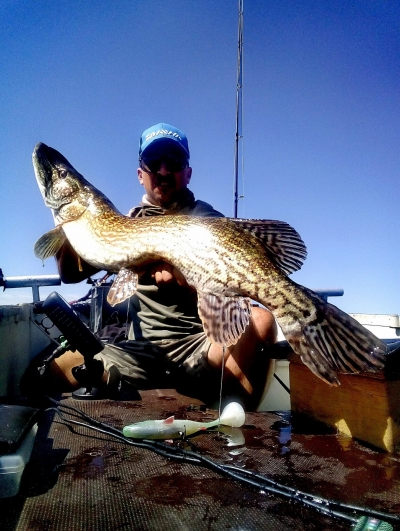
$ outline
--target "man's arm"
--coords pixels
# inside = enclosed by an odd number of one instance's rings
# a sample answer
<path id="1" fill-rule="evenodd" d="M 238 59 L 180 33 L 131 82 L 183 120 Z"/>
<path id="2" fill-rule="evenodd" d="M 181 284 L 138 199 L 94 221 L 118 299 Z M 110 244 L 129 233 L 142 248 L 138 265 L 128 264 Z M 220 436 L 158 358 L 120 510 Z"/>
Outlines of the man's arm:
<path id="1" fill-rule="evenodd" d="M 69 284 L 81 282 L 99 271 L 99 270 L 89 264 L 80 257 L 72 247 L 68 241 L 66 241 L 57 253 L 55 257 L 60 277 L 63 283 Z"/>

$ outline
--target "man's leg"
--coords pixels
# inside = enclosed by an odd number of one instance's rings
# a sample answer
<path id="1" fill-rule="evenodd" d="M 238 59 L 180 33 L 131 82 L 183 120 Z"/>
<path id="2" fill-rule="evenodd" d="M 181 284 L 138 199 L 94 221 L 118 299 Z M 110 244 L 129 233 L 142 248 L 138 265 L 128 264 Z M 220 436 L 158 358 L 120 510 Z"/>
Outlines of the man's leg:
<path id="1" fill-rule="evenodd" d="M 268 310 L 258 307 L 253 307 L 249 325 L 236 344 L 226 349 L 225 356 L 225 363 L 223 383 L 223 394 L 235 395 L 242 399 L 248 409 L 255 409 L 261 401 L 270 367 L 273 362 L 268 356 L 268 347 L 275 343 L 277 338 L 277 327 L 274 317 Z M 212 344 L 208 352 L 207 361 L 211 367 L 221 371 L 223 356 L 223 348 L 217 344 Z"/>
<path id="2" fill-rule="evenodd" d="M 275 319 L 269 311 L 259 307 L 253 307 L 250 323 L 236 345 L 226 348 L 223 388 L 224 395 L 235 395 L 241 399 L 249 410 L 254 409 L 259 405 L 264 391 L 268 373 L 273 362 L 268 355 L 268 347 L 276 342 L 277 330 Z M 68 351 L 51 363 L 43 382 L 44 392 L 67 392 L 77 389 L 82 385 L 73 377 L 72 368 L 82 364 L 84 359 L 81 353 Z M 220 345 L 212 344 L 208 350 L 207 361 L 210 368 L 220 371 L 222 366 L 223 350 Z M 102 380 L 106 385 L 108 378 L 108 372 L 104 371 Z"/>
<path id="3" fill-rule="evenodd" d="M 84 357 L 77 351 L 73 352 L 68 350 L 66 353 L 51 362 L 48 373 L 48 381 L 50 381 L 52 387 L 60 392 L 68 392 L 80 388 L 81 384 L 75 379 L 72 373 L 72 369 L 84 363 Z"/>
<path id="4" fill-rule="evenodd" d="M 24 374 L 22 388 L 23 392 L 31 392 L 49 394 L 55 393 L 70 392 L 82 387 L 82 383 L 78 382 L 73 375 L 72 369 L 84 363 L 84 357 L 77 351 L 67 351 L 58 358 L 52 361 L 38 381 L 39 374 L 36 368 L 39 365 L 35 358 Z M 107 385 L 108 375 L 105 371 L 100 381 Z M 101 365 L 97 368 L 101 370 Z"/>
<path id="5" fill-rule="evenodd" d="M 143 389 L 159 386 L 161 381 L 165 380 L 165 371 L 159 361 L 163 354 L 158 347 L 147 342 L 131 341 L 123 341 L 115 345 L 105 345 L 104 350 L 94 356 L 94 361 L 104 367 L 103 375 L 99 381 L 111 388 L 115 385 L 117 374 L 130 385 Z M 83 384 L 75 379 L 72 369 L 84 363 L 84 357 L 77 351 L 68 351 L 58 358 L 52 361 L 42 381 L 43 391 L 48 392 L 68 392 L 80 388 Z M 99 366 L 96 366 L 96 374 L 98 374 Z"/>
<path id="6" fill-rule="evenodd" d="M 78 352 L 68 351 L 48 365 L 45 361 L 51 353 L 51 349 L 47 348 L 36 356 L 31 362 L 24 373 L 20 382 L 20 390 L 22 395 L 29 396 L 51 395 L 54 393 L 67 392 L 75 390 L 81 386 L 72 375 L 72 368 L 80 365 L 85 362 L 83 356 Z"/>

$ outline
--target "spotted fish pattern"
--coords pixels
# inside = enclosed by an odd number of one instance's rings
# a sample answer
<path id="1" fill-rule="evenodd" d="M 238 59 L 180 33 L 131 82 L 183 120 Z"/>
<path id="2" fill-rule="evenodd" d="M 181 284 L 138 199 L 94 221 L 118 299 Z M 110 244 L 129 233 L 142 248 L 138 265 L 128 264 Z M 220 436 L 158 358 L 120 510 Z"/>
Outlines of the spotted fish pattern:
<path id="1" fill-rule="evenodd" d="M 292 281 L 288 275 L 301 267 L 306 255 L 306 248 L 298 233 L 286 223 L 273 220 L 240 220 L 225 218 L 204 218 L 176 215 L 164 215 L 135 219 L 123 216 L 105 196 L 91 184 L 56 150 L 41 143 L 33 151 L 33 163 L 37 181 L 46 205 L 52 209 L 56 227 L 41 237 L 35 244 L 35 254 L 43 259 L 55 254 L 67 239 L 78 256 L 96 268 L 117 274 L 108 299 L 111 304 L 117 304 L 134 294 L 141 274 L 150 264 L 160 261 L 168 262 L 181 272 L 189 285 L 196 289 L 198 296 L 198 308 L 205 332 L 212 342 L 228 346 L 236 343 L 249 322 L 252 301 L 257 301 L 272 312 L 293 350 L 316 375 L 331 385 L 339 385 L 338 372 L 353 373 L 376 370 L 383 367 L 387 346 L 351 317 L 334 306 L 325 302 L 309 289 Z"/>

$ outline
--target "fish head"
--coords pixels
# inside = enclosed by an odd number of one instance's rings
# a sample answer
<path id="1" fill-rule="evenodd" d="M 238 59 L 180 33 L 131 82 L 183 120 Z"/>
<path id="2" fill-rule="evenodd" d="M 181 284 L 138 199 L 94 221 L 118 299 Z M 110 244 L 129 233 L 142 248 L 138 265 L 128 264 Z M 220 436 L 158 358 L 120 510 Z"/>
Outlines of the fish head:
<path id="1" fill-rule="evenodd" d="M 37 182 L 45 203 L 52 211 L 56 225 L 75 220 L 79 218 L 88 208 L 92 207 L 92 211 L 97 203 L 106 202 L 112 204 L 79 173 L 61 153 L 43 143 L 40 143 L 35 146 L 32 157 L 34 170 Z"/>

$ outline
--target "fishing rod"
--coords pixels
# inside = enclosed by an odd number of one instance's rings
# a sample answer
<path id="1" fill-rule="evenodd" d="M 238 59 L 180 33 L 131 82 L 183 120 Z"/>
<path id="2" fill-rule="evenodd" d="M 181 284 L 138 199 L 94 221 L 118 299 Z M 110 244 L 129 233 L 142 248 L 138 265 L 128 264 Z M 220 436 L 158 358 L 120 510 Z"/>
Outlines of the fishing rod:
<path id="1" fill-rule="evenodd" d="M 238 9 L 238 45 L 237 68 L 236 101 L 236 123 L 235 144 L 234 167 L 234 210 L 233 217 L 238 218 L 238 200 L 244 196 L 239 196 L 238 188 L 239 186 L 239 152 L 242 153 L 243 133 L 242 129 L 243 113 L 242 107 L 243 91 L 243 0 L 239 0 Z"/>
<path id="2" fill-rule="evenodd" d="M 312 508 L 327 516 L 348 521 L 353 524 L 352 531 L 393 531 L 393 527 L 386 519 L 400 524 L 400 517 L 366 508 L 325 499 L 279 483 L 267 477 L 254 472 L 230 465 L 221 464 L 195 452 L 186 450 L 177 446 L 173 446 L 154 440 L 134 440 L 126 438 L 121 431 L 86 414 L 79 409 L 59 402 L 47 396 L 47 398 L 54 405 L 45 411 L 53 411 L 60 417 L 61 421 L 56 421 L 71 427 L 71 424 L 91 429 L 116 439 L 125 444 L 152 451 L 166 458 L 205 467 L 215 472 L 228 477 L 264 492 L 269 492 L 295 501 Z M 71 419 L 66 417 L 67 414 L 80 420 Z"/>

